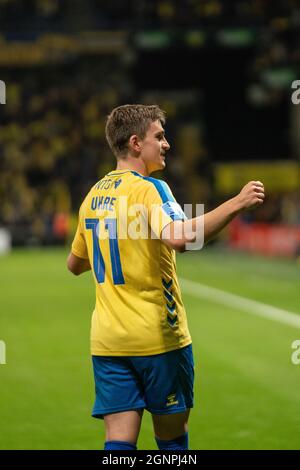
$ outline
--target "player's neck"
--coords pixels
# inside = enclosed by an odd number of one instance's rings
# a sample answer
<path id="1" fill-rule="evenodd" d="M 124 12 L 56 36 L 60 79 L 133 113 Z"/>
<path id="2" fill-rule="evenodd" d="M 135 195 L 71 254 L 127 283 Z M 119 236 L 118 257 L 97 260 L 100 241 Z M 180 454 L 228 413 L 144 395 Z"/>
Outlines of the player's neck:
<path id="1" fill-rule="evenodd" d="M 118 160 L 116 170 L 120 171 L 127 170 L 135 171 L 140 174 L 144 176 L 149 176 L 149 174 L 146 166 L 143 160 L 138 159 L 138 158 L 129 157 L 127 158 Z"/>

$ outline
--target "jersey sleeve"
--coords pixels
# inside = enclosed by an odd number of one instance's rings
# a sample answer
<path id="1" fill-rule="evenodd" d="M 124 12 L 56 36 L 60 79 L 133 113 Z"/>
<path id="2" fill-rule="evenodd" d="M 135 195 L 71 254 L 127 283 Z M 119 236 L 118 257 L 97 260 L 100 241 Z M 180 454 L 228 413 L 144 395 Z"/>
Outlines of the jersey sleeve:
<path id="1" fill-rule="evenodd" d="M 152 184 L 148 186 L 145 196 L 144 203 L 146 205 L 148 214 L 148 219 L 151 229 L 157 238 L 160 238 L 162 230 L 169 224 L 177 220 L 185 221 L 187 218 L 182 209 L 175 199 L 168 185 L 164 181 L 152 178 L 148 178 L 148 181 L 152 183 Z"/>
<path id="2" fill-rule="evenodd" d="M 79 215 L 78 224 L 76 232 L 71 248 L 71 252 L 76 256 L 80 258 L 87 259 L 88 259 L 88 254 L 86 242 L 84 234 L 83 223 L 83 203 L 79 211 Z"/>

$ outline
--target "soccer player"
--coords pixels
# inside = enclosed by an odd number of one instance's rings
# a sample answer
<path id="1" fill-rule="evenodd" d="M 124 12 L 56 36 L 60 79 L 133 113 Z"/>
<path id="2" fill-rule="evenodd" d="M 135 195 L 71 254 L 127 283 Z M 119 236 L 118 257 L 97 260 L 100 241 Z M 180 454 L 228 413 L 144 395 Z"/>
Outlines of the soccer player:
<path id="1" fill-rule="evenodd" d="M 81 205 L 77 230 L 68 259 L 68 269 L 76 275 L 92 269 L 96 287 L 96 303 L 92 318 L 91 335 L 91 349 L 96 391 L 96 397 L 92 415 L 104 419 L 106 436 L 105 450 L 135 450 L 144 409 L 148 410 L 152 416 L 155 437 L 159 450 L 188 450 L 188 421 L 190 410 L 193 406 L 194 367 L 191 340 L 185 311 L 176 274 L 175 251 L 181 252 L 200 235 L 197 231 L 204 231 L 204 243 L 212 238 L 241 211 L 261 204 L 264 199 L 264 188 L 261 182 L 253 181 L 244 186 L 239 194 L 205 215 L 188 220 L 164 181 L 149 177 L 154 171 L 164 169 L 166 165 L 166 153 L 171 148 L 164 134 L 165 114 L 157 105 L 125 105 L 114 109 L 108 117 L 106 125 L 107 140 L 117 160 L 116 170 L 112 171 L 93 186 Z"/>

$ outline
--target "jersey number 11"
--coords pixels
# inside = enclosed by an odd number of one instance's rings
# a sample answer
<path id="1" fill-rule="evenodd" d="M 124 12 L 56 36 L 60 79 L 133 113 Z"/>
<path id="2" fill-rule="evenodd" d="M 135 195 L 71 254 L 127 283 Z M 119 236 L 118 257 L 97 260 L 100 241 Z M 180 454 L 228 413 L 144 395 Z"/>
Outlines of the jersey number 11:
<path id="1" fill-rule="evenodd" d="M 115 285 L 125 284 L 121 265 L 117 234 L 117 220 L 112 218 L 104 218 L 105 226 L 105 230 L 107 230 L 109 235 L 109 241 L 111 262 L 113 279 Z M 99 219 L 91 218 L 87 218 L 85 221 L 86 230 L 92 230 L 93 242 L 93 269 L 98 283 L 104 283 L 105 279 L 105 263 L 100 249 L 99 238 Z"/>

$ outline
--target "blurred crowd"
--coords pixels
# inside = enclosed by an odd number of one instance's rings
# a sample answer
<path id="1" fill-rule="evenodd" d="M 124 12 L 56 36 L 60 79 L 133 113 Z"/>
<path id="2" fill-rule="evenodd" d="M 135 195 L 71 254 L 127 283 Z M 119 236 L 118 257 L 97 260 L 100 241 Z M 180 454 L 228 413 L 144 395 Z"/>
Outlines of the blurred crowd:
<path id="1" fill-rule="evenodd" d="M 256 24 L 265 26 L 259 40 L 253 46 L 243 75 L 245 95 L 239 98 L 244 107 L 232 110 L 240 130 L 224 132 L 230 110 L 222 109 L 218 101 L 205 102 L 204 92 L 200 87 L 182 87 L 177 90 L 159 90 L 159 82 L 155 82 L 154 91 L 143 89 L 143 81 L 137 86 L 130 71 L 130 62 L 143 53 L 132 48 L 128 58 L 108 55 L 72 58 L 59 65 L 2 69 L 0 78 L 7 83 L 6 105 L 0 107 L 0 226 L 8 227 L 12 234 L 14 244 L 25 243 L 38 244 L 63 243 L 68 235 L 82 198 L 93 184 L 114 167 L 115 162 L 104 135 L 105 118 L 113 107 L 129 102 L 158 103 L 167 113 L 167 136 L 171 144 L 165 178 L 175 190 L 175 195 L 180 203 L 205 203 L 205 209 L 209 211 L 217 203 L 214 185 L 214 158 L 217 153 L 213 136 L 225 136 L 229 142 L 240 139 L 242 148 L 250 147 L 251 142 L 245 142 L 241 131 L 243 124 L 248 135 L 246 110 L 252 120 L 258 118 L 254 137 L 259 143 L 260 136 L 276 145 L 273 134 L 276 127 L 284 133 L 283 146 L 279 151 L 283 158 L 300 158 L 300 106 L 294 106 L 289 118 L 287 104 L 291 81 L 300 77 L 296 75 L 300 69 L 300 9 L 296 0 L 279 1 L 274 4 L 266 0 L 246 0 L 239 2 L 228 2 L 224 0 L 185 0 L 178 2 L 167 0 L 140 1 L 62 0 L 0 0 L 0 24 L 2 33 L 8 39 L 18 39 L 26 31 L 33 35 L 49 30 L 68 32 L 86 28 L 86 30 L 128 28 L 132 30 L 158 28 L 184 28 L 209 25 L 218 27 L 244 25 L 253 26 L 254 35 Z M 291 193 L 269 194 L 263 207 L 244 216 L 246 222 L 261 221 L 275 223 L 300 224 L 300 193 L 295 191 Z M 213 108 L 213 131 L 220 130 L 219 134 L 209 134 L 206 128 L 207 116 L 204 112 L 205 106 Z M 221 149 L 227 157 L 233 147 L 227 147 L 221 141 Z M 219 126 L 215 125 L 215 115 L 223 116 Z M 266 154 L 265 148 L 261 147 L 261 154 L 255 156 L 262 159 Z M 211 99 L 220 100 L 214 90 Z"/>
<path id="2" fill-rule="evenodd" d="M 168 169 L 164 177 L 176 187 L 176 196 L 182 204 L 208 201 L 212 192 L 211 171 L 202 125 L 199 119 L 200 102 L 196 92 L 185 91 L 174 93 L 162 92 L 133 94 L 127 72 L 115 58 L 109 56 L 100 60 L 91 58 L 69 65 L 37 69 L 11 70 L 2 76 L 7 84 L 6 105 L 0 108 L 0 225 L 8 228 L 12 234 L 13 244 L 47 244 L 64 243 L 69 233 L 73 215 L 75 221 L 81 201 L 92 185 L 115 167 L 115 159 L 105 139 L 105 118 L 115 106 L 133 101 L 132 97 L 146 104 L 158 103 L 167 113 L 167 135 L 172 147 L 169 156 Z"/>
<path id="3" fill-rule="evenodd" d="M 275 2 L 268 0 L 243 0 L 236 2 L 225 0 L 183 0 L 179 2 L 175 0 L 112 0 L 108 2 L 104 0 L 0 0 L 0 25 L 2 31 L 35 30 L 47 29 L 56 31 L 59 27 L 65 30 L 81 28 L 87 25 L 93 29 L 102 28 L 109 29 L 126 28 L 133 29 L 137 27 L 149 28 L 158 27 L 183 27 L 216 26 L 251 26 L 260 25 L 271 26 L 274 21 L 286 21 L 292 23 L 299 20 L 299 2 L 295 0 L 279 0 Z"/>
<path id="4" fill-rule="evenodd" d="M 68 236 L 73 213 L 75 219 L 82 199 L 92 185 L 115 166 L 115 160 L 106 142 L 104 129 L 106 117 L 113 107 L 132 101 L 132 96 L 138 96 L 130 87 L 126 69 L 122 70 L 120 63 L 116 64 L 114 58 L 107 57 L 101 61 L 88 59 L 77 64 L 35 70 L 11 71 L 4 78 L 7 82 L 7 104 L 0 107 L 0 226 L 5 226 L 11 231 L 14 244 L 48 244 L 63 243 Z M 205 203 L 205 210 L 211 209 L 217 202 L 214 186 L 213 157 L 210 153 L 202 114 L 202 95 L 194 91 L 183 90 L 175 92 L 142 92 L 137 100 L 146 104 L 157 102 L 168 114 L 166 134 L 171 146 L 167 161 L 167 169 L 163 176 L 174 190 L 175 195 L 181 204 Z M 300 192 L 283 195 L 269 194 L 266 203 L 259 209 L 245 215 L 243 219 L 249 222 L 258 221 L 277 223 L 300 224 Z"/>
<path id="5" fill-rule="evenodd" d="M 81 62 L 79 67 L 75 65 L 69 69 L 45 69 L 38 71 L 24 71 L 14 80 L 12 72 L 7 80 L 7 104 L 1 107 L 0 148 L 0 224 L 10 228 L 15 242 L 21 241 L 25 238 L 33 243 L 37 240 L 47 243 L 64 240 L 68 230 L 69 216 L 73 208 L 78 209 L 80 200 L 95 181 L 113 165 L 111 154 L 105 140 L 104 129 L 105 117 L 113 107 L 125 100 L 128 92 L 124 85 L 128 82 L 124 77 L 120 68 L 115 69 L 113 60 L 106 60 L 101 64 L 90 66 Z"/>

